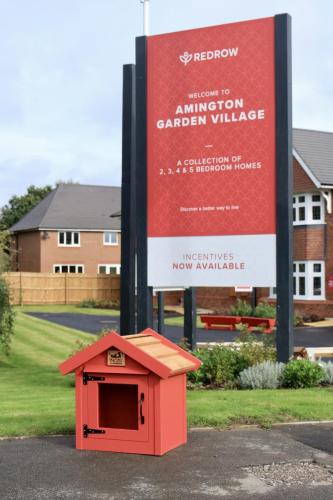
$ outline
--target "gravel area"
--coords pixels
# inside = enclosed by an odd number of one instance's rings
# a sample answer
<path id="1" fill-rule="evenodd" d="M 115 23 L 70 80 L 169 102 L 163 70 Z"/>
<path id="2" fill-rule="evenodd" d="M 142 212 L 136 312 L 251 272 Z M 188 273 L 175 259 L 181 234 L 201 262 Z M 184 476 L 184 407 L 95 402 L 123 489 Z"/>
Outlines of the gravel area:
<path id="1" fill-rule="evenodd" d="M 333 485 L 333 477 L 332 470 L 325 466 L 316 463 L 312 461 L 299 461 L 301 462 L 285 463 L 275 463 L 264 465 L 247 467 L 242 469 L 263 481 L 269 486 L 290 488 L 291 487 L 300 486 L 298 487 L 307 486 Z"/>

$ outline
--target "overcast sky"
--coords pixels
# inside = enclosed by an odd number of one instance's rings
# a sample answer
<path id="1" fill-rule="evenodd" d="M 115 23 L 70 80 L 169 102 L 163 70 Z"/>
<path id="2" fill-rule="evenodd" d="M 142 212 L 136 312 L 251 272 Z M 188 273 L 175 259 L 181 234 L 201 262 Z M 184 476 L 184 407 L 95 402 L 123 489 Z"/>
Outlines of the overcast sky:
<path id="1" fill-rule="evenodd" d="M 142 34 L 142 6 L 138 0 L 0 0 L 0 206 L 4 205 L 13 194 L 23 194 L 29 184 L 42 185 L 70 179 L 82 183 L 120 185 L 121 173 L 121 119 L 122 97 L 122 64 L 134 62 L 135 36 Z M 151 34 L 194 28 L 274 15 L 288 11 L 293 17 L 293 121 L 296 127 L 333 131 L 333 32 L 332 28 L 333 4 L 330 0 L 250 0 L 151 0 Z"/>

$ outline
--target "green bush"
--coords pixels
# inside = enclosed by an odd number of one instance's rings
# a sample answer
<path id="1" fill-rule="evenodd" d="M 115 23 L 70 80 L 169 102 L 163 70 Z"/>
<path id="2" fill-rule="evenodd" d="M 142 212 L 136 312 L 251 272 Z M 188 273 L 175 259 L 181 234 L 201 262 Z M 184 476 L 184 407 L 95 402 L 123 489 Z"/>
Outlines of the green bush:
<path id="1" fill-rule="evenodd" d="M 325 372 L 323 368 L 317 363 L 304 359 L 299 360 L 295 360 L 288 363 L 284 371 L 283 376 L 283 386 L 291 388 L 308 388 L 317 386 L 325 377 Z"/>
<path id="2" fill-rule="evenodd" d="M 117 300 L 109 301 L 111 300 L 98 300 L 96 306 L 94 306 L 98 309 L 119 309 L 120 307 L 120 302 Z"/>
<path id="3" fill-rule="evenodd" d="M 262 362 L 267 361 L 276 362 L 276 350 L 275 346 L 265 342 L 260 342 L 254 337 L 251 334 L 246 341 L 240 342 L 239 352 L 247 361 L 249 366 L 252 366 Z M 263 338 L 266 340 L 266 334 Z"/>
<path id="4" fill-rule="evenodd" d="M 238 377 L 240 372 L 249 366 L 248 362 L 242 354 L 232 349 L 219 346 L 215 346 L 212 348 L 203 349 L 205 348 L 198 349 L 192 353 L 202 361 L 202 365 L 197 372 L 190 372 L 188 375 L 188 380 L 193 383 L 198 384 L 220 386 L 229 386 L 233 384 Z"/>
<path id="5" fill-rule="evenodd" d="M 252 308 L 250 304 L 249 304 L 245 301 L 238 298 L 237 298 L 236 302 L 230 309 L 230 315 L 235 316 L 252 316 Z"/>
<path id="6" fill-rule="evenodd" d="M 77 306 L 77 307 L 82 308 L 86 308 L 107 309 L 119 309 L 120 303 L 116 300 L 112 301 L 104 300 L 97 300 L 92 298 L 88 298 L 80 302 Z"/>
<path id="7" fill-rule="evenodd" d="M 297 314 L 295 314 L 294 317 L 294 325 L 295 327 L 300 326 L 302 326 L 304 323 L 302 316 L 301 316 Z"/>
<path id="8" fill-rule="evenodd" d="M 257 305 L 255 309 L 254 315 L 255 317 L 266 318 L 276 318 L 276 307 L 268 303 L 262 302 Z"/>
<path id="9" fill-rule="evenodd" d="M 242 388 L 259 389 L 276 389 L 281 385 L 282 381 L 282 376 L 286 365 L 282 363 L 278 363 L 270 361 L 264 361 L 264 362 L 248 368 L 241 372 L 239 378 L 239 383 Z"/>
<path id="10" fill-rule="evenodd" d="M 13 334 L 14 322 L 14 312 L 12 307 L 10 303 L 10 292 L 7 283 L 4 278 L 0 277 L 0 344 L 6 356 L 10 354 L 11 339 Z"/>
<path id="11" fill-rule="evenodd" d="M 97 301 L 96 300 L 91 298 L 92 299 L 88 299 L 82 300 L 78 305 L 77 303 L 77 307 L 82 308 L 95 308 L 96 306 Z"/>

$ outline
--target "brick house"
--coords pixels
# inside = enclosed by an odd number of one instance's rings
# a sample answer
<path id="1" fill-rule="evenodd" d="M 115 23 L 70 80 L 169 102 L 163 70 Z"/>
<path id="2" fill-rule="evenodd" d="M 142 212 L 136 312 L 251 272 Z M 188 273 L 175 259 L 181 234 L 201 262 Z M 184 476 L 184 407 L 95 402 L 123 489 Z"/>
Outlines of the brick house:
<path id="1" fill-rule="evenodd" d="M 51 192 L 34 208 L 16 224 L 10 228 L 12 235 L 13 256 L 12 271 L 55 273 L 120 273 L 120 263 L 121 257 L 120 244 L 120 217 L 110 217 L 114 212 L 119 212 L 121 204 L 121 187 L 96 186 L 73 184 L 61 184 Z"/>
<path id="2" fill-rule="evenodd" d="M 333 176 L 333 133 L 299 129 L 293 129 L 293 157 L 294 179 L 293 214 L 294 222 L 294 303 L 295 311 L 301 314 L 316 314 L 333 317 L 333 225 L 332 202 Z M 199 288 L 197 292 L 198 304 L 202 307 L 209 307 L 222 311 L 228 309 L 237 296 L 249 300 L 249 294 L 236 294 L 233 288 Z M 258 298 L 275 302 L 275 289 L 258 289 Z"/>

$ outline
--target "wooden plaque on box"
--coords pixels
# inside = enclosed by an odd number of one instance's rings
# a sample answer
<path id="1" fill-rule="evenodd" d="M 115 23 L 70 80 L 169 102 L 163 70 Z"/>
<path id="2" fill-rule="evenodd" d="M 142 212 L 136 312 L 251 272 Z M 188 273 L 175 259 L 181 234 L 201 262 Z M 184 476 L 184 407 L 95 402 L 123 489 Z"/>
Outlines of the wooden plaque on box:
<path id="1" fill-rule="evenodd" d="M 107 352 L 107 365 L 110 366 L 125 366 L 125 354 L 122 352 L 118 350 L 113 349 L 109 349 Z"/>

